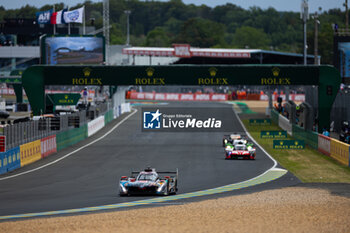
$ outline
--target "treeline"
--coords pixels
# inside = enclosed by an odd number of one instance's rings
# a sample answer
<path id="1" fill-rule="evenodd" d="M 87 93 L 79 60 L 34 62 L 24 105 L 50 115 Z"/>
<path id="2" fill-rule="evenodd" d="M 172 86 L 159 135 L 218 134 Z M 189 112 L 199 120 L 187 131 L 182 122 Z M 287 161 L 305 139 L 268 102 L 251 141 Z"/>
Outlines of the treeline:
<path id="1" fill-rule="evenodd" d="M 299 12 L 279 12 L 272 8 L 264 10 L 254 7 L 247 10 L 233 4 L 228 4 L 212 8 L 205 5 L 197 6 L 192 4 L 186 5 L 180 0 L 171 0 L 167 2 L 129 0 L 110 0 L 111 44 L 126 44 L 126 17 L 125 10 L 131 10 L 130 21 L 130 43 L 134 46 L 170 47 L 174 43 L 188 43 L 195 47 L 240 48 L 263 49 L 289 52 L 302 53 L 303 39 L 303 27 Z M 319 53 L 322 57 L 322 63 L 331 65 L 333 53 L 333 29 L 332 24 L 338 24 L 340 28 L 345 26 L 345 14 L 339 9 L 332 9 L 319 15 L 320 24 L 319 29 Z M 10 10 L 0 7 L 0 19 L 21 17 L 26 18 L 34 18 L 36 12 L 52 8 L 52 5 L 45 5 L 39 9 L 28 5 L 19 9 Z M 89 25 L 90 19 L 94 17 L 96 29 L 101 28 L 103 24 L 102 11 L 102 2 L 95 3 L 88 1 L 83 4 L 78 4 L 69 8 L 77 8 L 85 4 L 87 25 Z M 314 54 L 314 21 L 311 16 L 308 25 L 308 54 Z M 64 7 L 63 3 L 55 5 L 56 12 Z"/>

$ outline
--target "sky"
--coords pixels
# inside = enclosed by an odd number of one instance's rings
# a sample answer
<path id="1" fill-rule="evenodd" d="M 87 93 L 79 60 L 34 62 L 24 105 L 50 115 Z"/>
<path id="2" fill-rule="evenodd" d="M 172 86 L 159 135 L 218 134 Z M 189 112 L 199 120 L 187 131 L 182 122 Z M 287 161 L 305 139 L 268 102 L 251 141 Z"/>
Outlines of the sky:
<path id="1" fill-rule="evenodd" d="M 268 9 L 266 8 L 272 7 L 279 11 L 290 11 L 299 12 L 300 10 L 301 0 L 233 0 L 229 1 L 225 0 L 181 0 L 187 4 L 192 4 L 199 5 L 204 4 L 209 6 L 214 7 L 218 5 L 223 5 L 227 3 L 231 3 L 242 7 L 243 8 L 248 9 L 253 6 L 257 6 L 263 9 Z M 5 9 L 14 9 L 19 8 L 27 4 L 37 6 L 35 7 L 40 7 L 46 4 L 53 4 L 62 2 L 70 6 L 74 6 L 78 3 L 83 3 L 85 0 L 0 0 L 0 5 L 5 7 Z M 346 0 L 309 0 L 309 8 L 311 13 L 316 12 L 320 6 L 324 12 L 325 11 L 335 8 L 340 8 L 344 10 L 343 4 Z M 94 2 L 101 2 L 104 0 L 91 0 Z M 165 0 L 159 0 L 162 1 L 167 1 Z"/>

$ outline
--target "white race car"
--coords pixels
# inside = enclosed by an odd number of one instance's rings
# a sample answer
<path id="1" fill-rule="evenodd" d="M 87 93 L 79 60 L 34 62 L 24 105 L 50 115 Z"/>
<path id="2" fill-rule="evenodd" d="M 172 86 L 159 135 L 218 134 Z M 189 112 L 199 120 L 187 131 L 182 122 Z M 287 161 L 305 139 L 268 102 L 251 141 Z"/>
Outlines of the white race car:
<path id="1" fill-rule="evenodd" d="M 253 146 L 244 144 L 239 143 L 241 144 L 232 145 L 232 147 L 228 146 L 225 147 L 225 159 L 233 159 L 238 158 L 249 159 L 254 160 L 256 155 L 256 150 Z"/>

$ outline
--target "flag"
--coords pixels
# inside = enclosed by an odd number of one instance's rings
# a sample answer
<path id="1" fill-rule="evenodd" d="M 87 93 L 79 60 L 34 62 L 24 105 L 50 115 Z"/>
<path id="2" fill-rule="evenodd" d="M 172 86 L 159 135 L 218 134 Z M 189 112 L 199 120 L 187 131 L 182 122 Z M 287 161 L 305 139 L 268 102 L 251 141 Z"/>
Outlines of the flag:
<path id="1" fill-rule="evenodd" d="M 63 20 L 64 18 L 65 23 L 83 23 L 84 6 L 80 8 L 75 10 L 65 12 L 63 15 Z"/>
<path id="2" fill-rule="evenodd" d="M 51 24 L 62 24 L 64 23 L 63 18 L 63 13 L 67 11 L 66 9 L 56 12 L 54 12 L 51 17 Z"/>
<path id="3" fill-rule="evenodd" d="M 53 14 L 53 9 L 50 9 L 50 10 L 38 12 L 36 12 L 36 17 L 38 24 L 49 24 L 50 22 L 51 15 Z"/>

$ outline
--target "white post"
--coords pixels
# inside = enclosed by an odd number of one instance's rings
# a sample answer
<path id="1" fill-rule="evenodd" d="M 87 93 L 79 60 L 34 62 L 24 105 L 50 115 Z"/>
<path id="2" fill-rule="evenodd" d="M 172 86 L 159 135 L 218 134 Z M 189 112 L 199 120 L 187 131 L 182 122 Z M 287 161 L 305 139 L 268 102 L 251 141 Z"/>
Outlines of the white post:
<path id="1" fill-rule="evenodd" d="M 70 28 L 70 23 L 68 23 L 68 34 L 69 36 L 71 31 Z M 70 8 L 68 7 L 67 11 L 69 11 Z"/>

